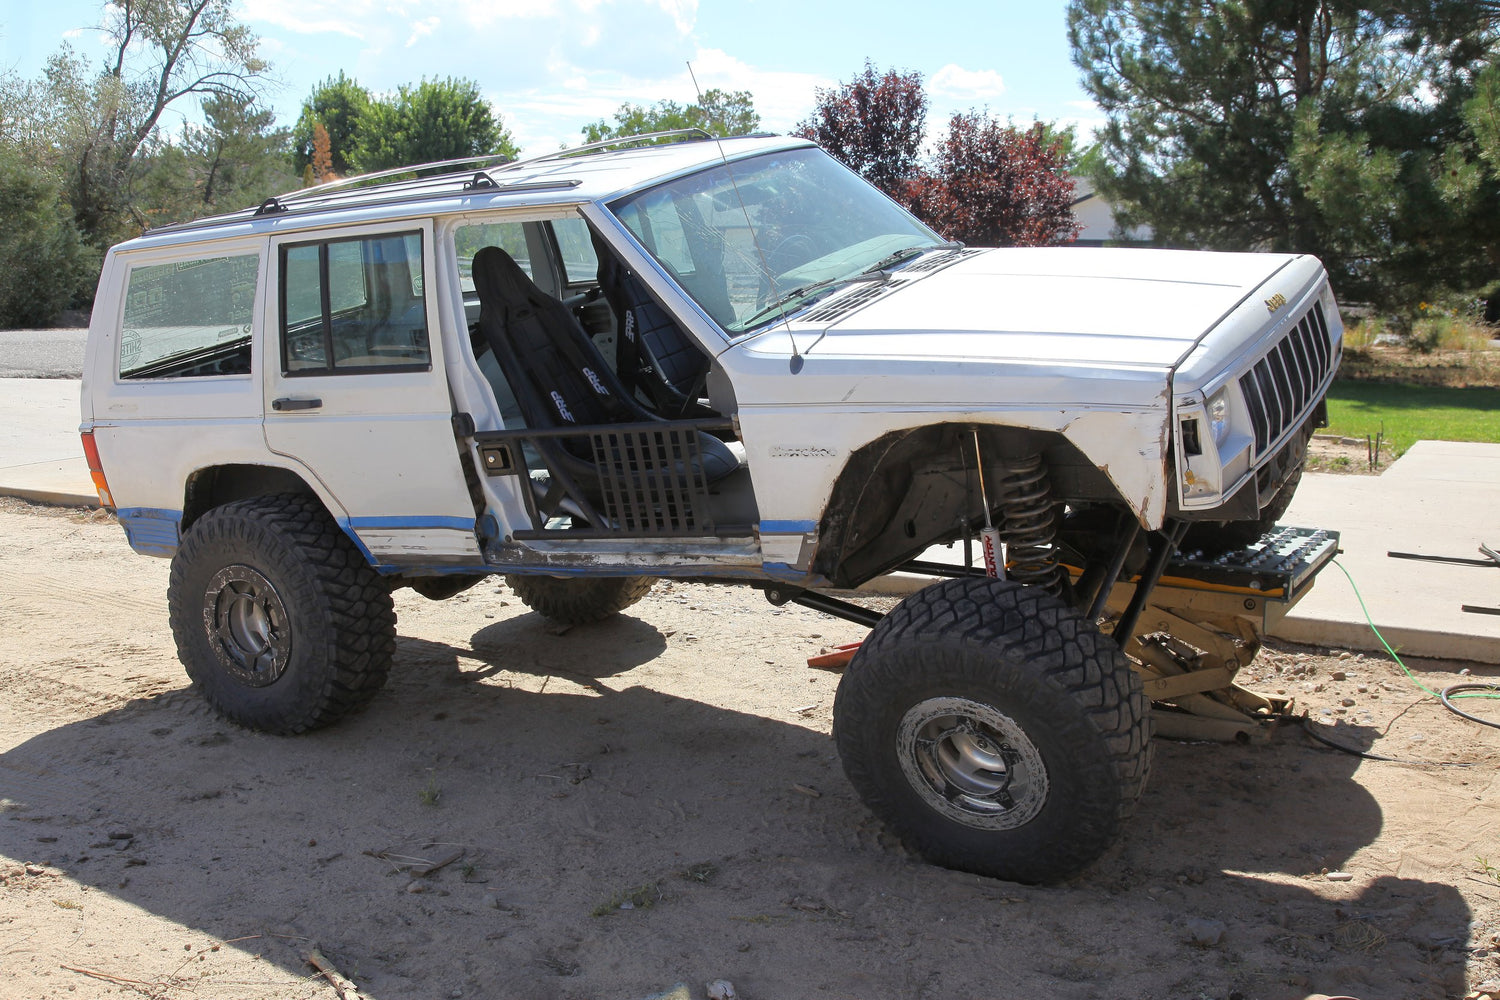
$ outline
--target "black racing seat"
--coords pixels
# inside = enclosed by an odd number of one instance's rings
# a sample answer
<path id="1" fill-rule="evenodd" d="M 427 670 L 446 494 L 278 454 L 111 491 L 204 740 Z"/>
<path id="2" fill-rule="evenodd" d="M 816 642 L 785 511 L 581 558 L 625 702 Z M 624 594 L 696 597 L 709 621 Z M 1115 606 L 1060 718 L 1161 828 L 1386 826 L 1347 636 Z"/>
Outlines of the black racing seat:
<path id="1" fill-rule="evenodd" d="M 682 416 L 711 414 L 697 402 L 702 395 L 711 360 L 651 295 L 642 279 L 615 256 L 614 252 L 597 233 L 591 233 L 598 262 L 597 281 L 617 320 L 617 368 L 629 389 L 643 389 L 660 411 Z"/>
<path id="2" fill-rule="evenodd" d="M 632 398 L 565 305 L 540 289 L 504 250 L 490 245 L 479 250 L 473 258 L 472 275 L 481 306 L 478 325 L 512 387 L 528 429 L 549 429 L 608 424 L 653 424 L 666 428 L 671 424 L 650 413 Z M 534 443 L 551 471 L 562 471 L 590 494 L 601 476 L 588 435 L 576 437 L 538 438 Z M 723 441 L 698 430 L 692 461 L 708 486 L 741 469 L 741 460 Z"/>

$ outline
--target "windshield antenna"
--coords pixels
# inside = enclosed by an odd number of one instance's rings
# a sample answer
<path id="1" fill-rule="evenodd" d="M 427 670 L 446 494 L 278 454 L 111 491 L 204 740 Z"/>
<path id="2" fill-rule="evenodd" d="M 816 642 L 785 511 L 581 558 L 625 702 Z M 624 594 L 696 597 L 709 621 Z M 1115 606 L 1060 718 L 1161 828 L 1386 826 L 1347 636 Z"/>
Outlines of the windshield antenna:
<path id="1" fill-rule="evenodd" d="M 760 266 L 770 286 L 771 293 L 778 302 L 778 310 L 792 349 L 790 368 L 792 374 L 796 374 L 802 370 L 804 362 L 787 318 L 784 304 L 780 303 L 781 296 L 778 285 L 759 240 L 757 230 L 750 218 L 747 207 L 738 187 L 734 171 L 722 147 L 722 136 L 712 133 L 718 153 L 723 163 L 745 220 Z M 690 60 L 686 64 L 700 108 L 704 108 L 704 98 Z"/>

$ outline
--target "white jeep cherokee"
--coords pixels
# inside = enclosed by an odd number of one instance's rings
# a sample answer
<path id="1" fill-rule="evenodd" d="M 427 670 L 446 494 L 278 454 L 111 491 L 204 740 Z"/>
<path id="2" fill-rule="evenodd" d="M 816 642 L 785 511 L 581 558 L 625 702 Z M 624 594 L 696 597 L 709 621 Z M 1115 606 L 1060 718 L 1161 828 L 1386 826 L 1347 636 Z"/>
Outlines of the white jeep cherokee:
<path id="1" fill-rule="evenodd" d="M 948 243 L 809 142 L 770 136 L 721 140 L 675 135 L 651 144 L 583 148 L 524 162 L 358 179 L 295 192 L 240 213 L 155 231 L 109 251 L 92 316 L 82 396 L 82 433 L 97 487 L 138 552 L 171 558 L 170 617 L 182 661 L 206 698 L 227 717 L 262 730 L 293 734 L 332 722 L 376 695 L 395 650 L 394 587 L 441 599 L 497 572 L 539 613 L 574 622 L 604 618 L 641 599 L 655 577 L 740 582 L 874 625 L 839 686 L 834 730 L 849 778 L 873 810 L 934 862 L 1017 880 L 1054 880 L 1083 868 L 1111 843 L 1145 786 L 1152 723 L 1147 689 L 1163 655 L 1137 621 L 1191 524 L 1208 545 L 1256 539 L 1285 505 L 1341 351 L 1341 322 L 1321 264 L 1307 256 L 1100 249 L 971 249 Z M 977 536 L 991 520 L 1005 543 L 998 578 L 960 568 L 882 617 L 827 596 L 908 564 L 931 545 Z M 1234 640 L 1247 661 L 1257 636 Z"/>

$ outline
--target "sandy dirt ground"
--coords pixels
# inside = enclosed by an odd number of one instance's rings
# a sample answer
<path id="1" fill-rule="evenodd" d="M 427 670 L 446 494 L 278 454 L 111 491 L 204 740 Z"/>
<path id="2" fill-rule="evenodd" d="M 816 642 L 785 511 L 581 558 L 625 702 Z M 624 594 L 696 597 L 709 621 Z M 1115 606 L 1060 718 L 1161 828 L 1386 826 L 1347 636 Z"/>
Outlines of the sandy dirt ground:
<path id="1" fill-rule="evenodd" d="M 1499 733 L 1449 713 L 1385 659 L 1290 647 L 1265 650 L 1246 673 L 1253 686 L 1286 690 L 1337 738 L 1403 762 L 1371 761 L 1327 748 L 1290 725 L 1263 746 L 1156 743 L 1152 784 L 1119 845 L 1083 876 L 1061 887 L 1025 887 L 935 868 L 906 853 L 868 814 L 844 781 L 829 733 L 837 676 L 806 668 L 806 656 L 861 635 L 859 627 L 796 608 L 773 609 L 753 590 L 663 584 L 625 616 L 601 625 L 559 630 L 525 609 L 496 579 L 446 603 L 398 593 L 399 645 L 390 683 L 367 711 L 309 737 L 273 738 L 216 719 L 186 682 L 166 626 L 166 562 L 135 556 L 109 517 L 0 501 L 0 998 L 335 998 L 304 958 L 314 946 L 366 998 L 644 998 L 684 985 L 676 996 L 702 998 L 709 980 L 728 979 L 745 1000 L 924 998 L 1439 998 L 1499 987 L 1500 876 Z M 1422 661 L 1410 666 L 1432 688 L 1458 682 L 1463 663 Z"/>

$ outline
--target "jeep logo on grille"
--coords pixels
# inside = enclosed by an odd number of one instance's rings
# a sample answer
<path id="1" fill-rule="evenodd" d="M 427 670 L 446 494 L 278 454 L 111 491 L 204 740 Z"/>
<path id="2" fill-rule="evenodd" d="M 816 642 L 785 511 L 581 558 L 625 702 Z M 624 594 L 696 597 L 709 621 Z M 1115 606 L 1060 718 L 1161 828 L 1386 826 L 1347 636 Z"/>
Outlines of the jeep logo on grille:
<path id="1" fill-rule="evenodd" d="M 1278 292 L 1271 297 L 1265 300 L 1265 304 L 1269 312 L 1273 313 L 1283 307 L 1287 304 L 1287 300 L 1284 295 Z"/>

